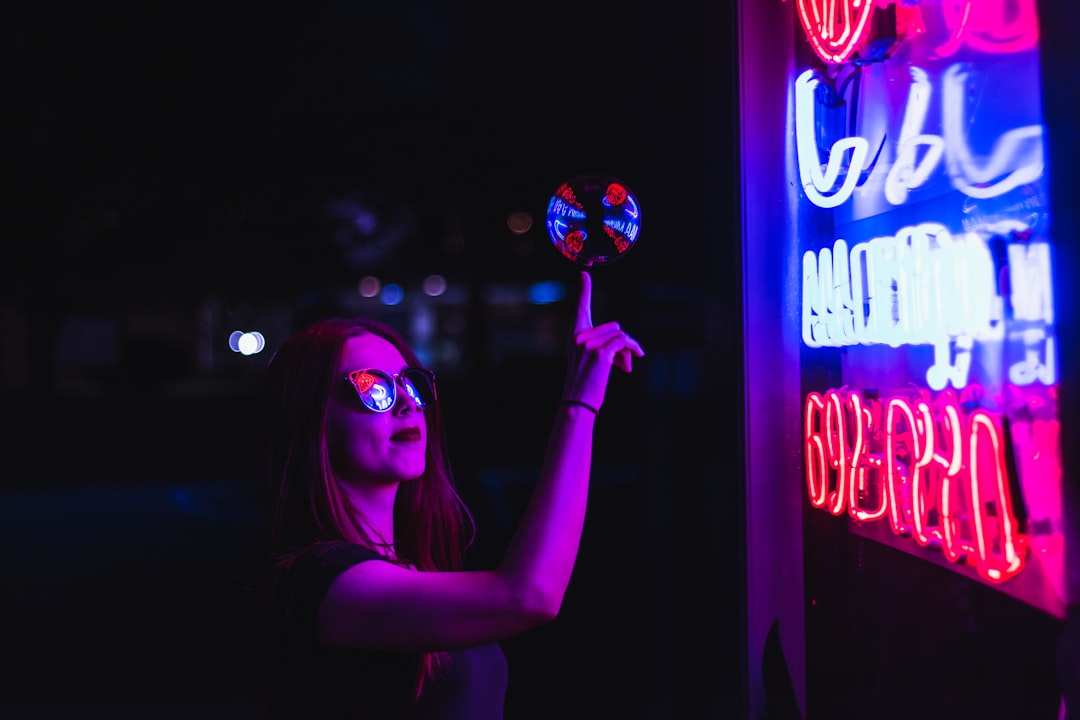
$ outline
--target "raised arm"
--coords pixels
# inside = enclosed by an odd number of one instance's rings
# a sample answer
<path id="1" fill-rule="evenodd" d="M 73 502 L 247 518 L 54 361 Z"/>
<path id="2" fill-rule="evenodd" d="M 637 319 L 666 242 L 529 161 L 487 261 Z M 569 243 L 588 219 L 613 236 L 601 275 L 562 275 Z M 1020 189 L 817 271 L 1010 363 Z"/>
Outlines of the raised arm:
<path id="1" fill-rule="evenodd" d="M 367 561 L 347 570 L 333 582 L 319 611 L 317 626 L 320 639 L 326 644 L 410 652 L 442 650 L 479 644 L 508 637 L 554 618 L 559 611 L 577 556 L 584 521 L 592 456 L 593 428 L 598 416 L 582 404 L 559 404 L 538 482 L 522 519 L 498 568 L 493 571 L 443 572 L 417 572 L 379 561 Z M 613 321 L 594 328 L 591 317 L 591 276 L 582 270 L 573 342 L 570 347 L 562 399 L 580 402 L 597 409 L 602 406 L 612 365 L 630 373 L 633 357 L 644 355 L 641 346 Z"/>

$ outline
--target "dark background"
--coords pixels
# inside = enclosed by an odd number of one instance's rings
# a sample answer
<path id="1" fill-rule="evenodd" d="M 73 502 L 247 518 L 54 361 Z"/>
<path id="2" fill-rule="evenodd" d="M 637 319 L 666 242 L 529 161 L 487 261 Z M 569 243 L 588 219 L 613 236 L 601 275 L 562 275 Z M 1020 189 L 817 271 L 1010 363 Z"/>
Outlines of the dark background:
<path id="1" fill-rule="evenodd" d="M 629 183 L 643 205 L 643 239 L 619 264 L 594 269 L 596 322 L 617 318 L 647 349 L 632 375 L 614 378 L 598 429 L 594 487 L 581 557 L 562 615 L 555 623 L 504 643 L 511 667 L 507 717 L 700 717 L 736 707 L 740 695 L 741 449 L 734 421 L 741 416 L 741 311 L 732 12 L 726 3 L 579 5 L 477 2 L 380 3 L 356 0 L 278 6 L 251 2 L 216 4 L 56 3 L 6 11 L 4 260 L 0 265 L 0 510 L 3 650 L 0 668 L 0 715 L 7 717 L 260 717 L 262 651 L 254 583 L 260 566 L 258 494 L 250 449 L 255 387 L 267 354 L 243 358 L 223 350 L 227 330 L 264 328 L 271 348 L 285 330 L 319 314 L 350 309 L 358 279 L 371 273 L 412 287 L 430 273 L 440 273 L 468 299 L 433 316 L 453 352 L 437 363 L 459 484 L 481 527 L 472 563 L 496 563 L 535 478 L 562 377 L 562 356 L 536 336 L 564 337 L 573 312 L 574 267 L 553 249 L 541 226 L 548 199 L 558 183 L 584 171 L 609 173 Z M 522 289 L 539 280 L 564 282 L 569 297 L 548 307 L 492 300 L 494 288 Z M 344 200 L 369 209 L 379 224 L 368 233 L 330 210 Z M 530 212 L 534 228 L 522 237 L 508 232 L 505 218 L 513 211 Z M 408 313 L 364 304 L 410 332 Z"/>

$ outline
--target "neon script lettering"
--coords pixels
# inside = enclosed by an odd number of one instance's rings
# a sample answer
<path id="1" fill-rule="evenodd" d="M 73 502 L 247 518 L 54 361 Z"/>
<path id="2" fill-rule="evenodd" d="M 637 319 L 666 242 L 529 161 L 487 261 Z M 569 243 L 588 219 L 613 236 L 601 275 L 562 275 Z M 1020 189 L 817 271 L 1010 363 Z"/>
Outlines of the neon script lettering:
<path id="1" fill-rule="evenodd" d="M 971 149 L 968 137 L 971 121 L 966 115 L 970 73 L 958 64 L 947 68 L 942 77 L 941 136 L 923 132 L 929 112 L 932 88 L 926 72 L 914 66 L 910 68 L 911 82 L 893 162 L 889 167 L 884 183 L 884 196 L 891 205 L 900 205 L 907 201 L 910 191 L 926 184 L 942 163 L 953 188 L 977 200 L 991 198 L 1040 179 L 1044 171 L 1042 125 L 1028 125 L 1011 129 L 1001 135 L 985 158 L 977 156 Z M 806 196 L 813 204 L 823 208 L 835 208 L 850 199 L 855 189 L 879 170 L 867 166 L 871 148 L 870 141 L 860 136 L 838 138 L 827 150 L 824 163 L 818 149 L 817 93 L 822 78 L 815 70 L 806 70 L 796 79 L 796 146 L 801 186 Z"/>
<path id="2" fill-rule="evenodd" d="M 804 425 L 807 493 L 812 506 L 862 522 L 887 521 L 893 534 L 911 539 L 920 546 L 939 549 L 950 562 L 965 562 L 987 581 L 999 583 L 1016 576 L 1025 567 L 1026 541 L 1014 516 L 1004 457 L 1004 439 L 997 420 L 983 409 L 965 413 L 953 391 L 946 391 L 931 400 L 926 392 L 908 396 L 898 395 L 882 400 L 866 398 L 856 391 L 830 390 L 822 394 L 813 391 L 806 397 Z"/>

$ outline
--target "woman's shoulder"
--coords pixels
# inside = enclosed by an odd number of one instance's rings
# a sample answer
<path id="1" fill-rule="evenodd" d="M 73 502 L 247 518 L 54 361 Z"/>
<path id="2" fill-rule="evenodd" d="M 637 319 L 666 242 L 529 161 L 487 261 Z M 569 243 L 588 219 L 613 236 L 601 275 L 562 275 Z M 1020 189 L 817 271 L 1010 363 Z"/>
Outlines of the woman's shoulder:
<path id="1" fill-rule="evenodd" d="M 331 583 L 341 574 L 353 566 L 374 559 L 382 559 L 381 555 L 373 549 L 358 544 L 341 541 L 315 542 L 276 557 L 274 564 L 272 592 L 289 607 L 293 607 L 298 603 L 303 606 L 310 604 L 315 608 L 321 601 Z"/>

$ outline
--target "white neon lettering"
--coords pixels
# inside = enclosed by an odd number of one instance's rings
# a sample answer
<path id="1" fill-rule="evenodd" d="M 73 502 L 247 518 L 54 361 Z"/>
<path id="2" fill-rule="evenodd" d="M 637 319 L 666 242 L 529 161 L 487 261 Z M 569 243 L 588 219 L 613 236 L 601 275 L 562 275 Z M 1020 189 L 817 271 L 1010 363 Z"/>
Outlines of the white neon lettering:
<path id="1" fill-rule="evenodd" d="M 1009 381 L 1016 385 L 1029 385 L 1037 381 L 1047 385 L 1053 385 L 1057 381 L 1054 338 L 1043 329 L 1028 329 L 1021 333 L 1024 346 L 1024 359 L 1011 365 L 1008 370 Z"/>
<path id="2" fill-rule="evenodd" d="M 1010 365 L 1008 369 L 1009 381 L 1017 385 L 1028 385 L 1035 382 L 1051 385 L 1057 381 L 1055 344 L 1052 329 L 1054 317 L 1050 248 L 1049 244 L 1044 242 L 1012 243 L 1008 246 L 1009 290 L 1013 319 L 1026 326 L 1011 335 L 1022 339 L 1023 359 Z"/>
<path id="3" fill-rule="evenodd" d="M 841 238 L 831 246 L 803 254 L 802 339 L 809 348 L 886 344 L 890 346 L 933 345 L 935 358 L 926 373 L 927 386 L 934 391 L 967 386 L 975 341 L 998 341 L 1005 338 L 1004 299 L 996 290 L 996 270 L 987 245 L 976 233 L 953 234 L 938 223 L 924 223 L 903 228 L 896 235 L 874 238 L 851 247 Z M 1016 385 L 1056 383 L 1052 270 L 1048 242 L 1010 242 L 1007 248 L 1009 282 L 1005 291 L 1012 304 L 1014 321 L 1037 326 L 1014 330 L 1012 336 L 1023 341 L 1023 358 L 1008 366 L 1009 381 Z"/>
<path id="4" fill-rule="evenodd" d="M 970 75 L 960 63 L 945 69 L 942 79 L 941 136 L 923 132 L 929 113 L 932 89 L 928 74 L 920 68 L 910 67 L 911 83 L 901 125 L 895 159 L 888 170 L 883 185 L 886 200 L 895 206 L 907 202 L 910 191 L 926 184 L 944 159 L 944 169 L 954 188 L 975 199 L 992 198 L 1039 179 L 1044 173 L 1043 129 L 1041 125 L 1029 125 L 1010 129 L 996 139 L 988 156 L 976 157 L 970 146 L 968 136 L 970 121 L 966 119 L 965 89 Z M 809 201 L 821 208 L 835 208 L 850 199 L 865 170 L 870 148 L 869 141 L 859 136 L 836 139 L 823 164 L 817 145 L 817 102 L 815 92 L 821 82 L 814 70 L 807 70 L 797 78 L 795 96 L 797 157 L 802 188 Z"/>
<path id="5" fill-rule="evenodd" d="M 950 383 L 954 388 L 961 389 L 967 385 L 971 362 L 971 353 L 973 346 L 973 339 L 969 336 L 960 336 L 954 341 L 944 340 L 934 343 L 934 362 L 926 373 L 927 384 L 929 388 L 936 391 L 945 389 Z"/>
<path id="6" fill-rule="evenodd" d="M 1005 133 L 995 141 L 990 157 L 982 166 L 978 165 L 969 148 L 967 137 L 968 126 L 965 122 L 965 86 L 969 74 L 958 65 L 953 65 L 946 70 L 943 79 L 942 129 L 944 136 L 947 171 L 954 187 L 968 196 L 979 199 L 995 197 L 1025 184 L 1033 182 L 1042 176 L 1044 168 L 1042 133 L 1042 125 L 1033 125 L 1016 128 Z"/>
<path id="7" fill-rule="evenodd" d="M 820 83 L 813 70 L 807 70 L 796 80 L 796 141 L 800 179 L 805 194 L 815 205 L 825 208 L 837 207 L 849 198 L 857 185 L 860 174 L 869 152 L 869 144 L 865 139 L 857 137 L 840 139 L 830 148 L 827 161 L 823 168 L 816 144 L 815 132 L 816 124 L 815 111 L 817 104 L 813 93 Z M 834 191 L 843 169 L 846 173 L 839 188 Z M 846 155 L 850 150 L 851 156 L 846 166 L 842 164 Z"/>
<path id="8" fill-rule="evenodd" d="M 999 319 L 1000 304 L 995 302 L 993 261 L 984 242 L 974 232 L 954 235 L 938 223 L 925 223 L 901 229 L 896 236 L 886 236 L 859 243 L 849 251 L 845 240 L 836 240 L 832 248 L 803 253 L 803 339 L 809 347 L 885 344 L 894 346 L 935 343 L 965 335 L 980 339 L 1000 337 Z"/>
<path id="9" fill-rule="evenodd" d="M 832 251 L 825 247 L 820 253 L 820 260 L 812 252 L 804 254 L 803 313 L 803 338 L 809 347 L 834 346 L 838 344 L 853 344 L 858 341 L 855 328 L 856 313 L 852 295 L 851 274 L 848 265 L 848 254 L 846 242 L 842 240 L 837 240 Z M 816 323 L 813 318 L 824 318 Z M 863 314 L 860 306 L 858 316 Z"/>
<path id="10" fill-rule="evenodd" d="M 1047 324 L 1053 324 L 1054 320 L 1050 255 L 1050 245 L 1044 241 L 1029 244 L 1013 243 L 1008 246 L 1010 293 L 1013 310 L 1013 317 L 1018 320 L 1031 321 L 1041 321 Z"/>
<path id="11" fill-rule="evenodd" d="M 889 171 L 885 182 L 884 191 L 887 200 L 894 205 L 903 204 L 907 199 L 910 189 L 923 185 L 940 161 L 944 151 L 944 138 L 922 133 L 928 111 L 932 90 L 926 72 L 912 65 L 910 69 L 912 79 L 898 143 L 897 157 Z M 925 147 L 926 151 L 921 160 L 916 161 L 919 147 Z"/>

